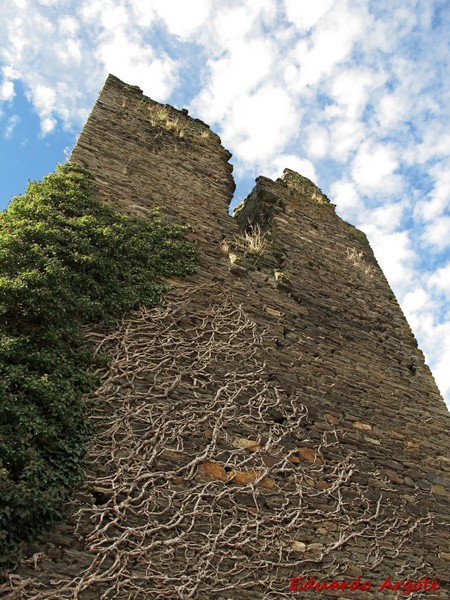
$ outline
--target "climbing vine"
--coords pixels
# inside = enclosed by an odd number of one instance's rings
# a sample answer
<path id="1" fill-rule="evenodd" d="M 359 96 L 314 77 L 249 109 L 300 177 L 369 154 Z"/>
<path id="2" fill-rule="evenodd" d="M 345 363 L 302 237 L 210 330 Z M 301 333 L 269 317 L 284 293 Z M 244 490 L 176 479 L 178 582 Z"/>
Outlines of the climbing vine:
<path id="1" fill-rule="evenodd" d="M 312 420 L 299 395 L 288 394 L 271 378 L 264 361 L 264 335 L 232 296 L 216 284 L 169 292 L 163 306 L 131 312 L 109 334 L 92 330 L 89 335 L 96 344 L 96 352 L 107 350 L 112 359 L 92 397 L 97 398 L 93 418 L 99 421 L 98 434 L 88 450 L 93 467 L 84 484 L 80 500 L 74 500 L 68 539 L 77 541 L 79 551 L 52 569 L 47 569 L 45 548 L 27 561 L 35 567 L 31 577 L 20 574 L 0 587 L 9 600 L 56 600 L 82 598 L 208 599 L 213 598 L 292 598 L 291 577 L 350 580 L 363 573 L 370 578 L 403 553 L 413 535 L 425 537 L 432 517 L 408 515 L 380 487 L 375 495 L 359 477 L 357 456 L 341 444 L 339 431 L 331 427 L 313 440 L 307 432 Z M 395 575 L 400 579 L 417 579 L 425 566 L 409 555 Z M 379 473 L 371 472 L 372 481 L 380 482 Z"/>
<path id="2" fill-rule="evenodd" d="M 103 321 L 111 323 L 124 312 L 142 305 L 152 306 L 159 302 L 166 289 L 160 276 L 189 274 L 196 270 L 197 250 L 183 239 L 187 227 L 169 225 L 156 210 L 144 218 L 121 215 L 97 200 L 91 189 L 89 174 L 78 165 L 68 162 L 38 183 L 30 183 L 26 193 L 13 199 L 8 210 L 0 215 L 0 562 L 7 562 L 17 553 L 21 542 L 31 539 L 60 514 L 62 504 L 81 477 L 85 443 L 91 429 L 81 401 L 81 395 L 93 389 L 97 381 L 92 374 L 92 352 L 80 333 L 80 325 Z"/>

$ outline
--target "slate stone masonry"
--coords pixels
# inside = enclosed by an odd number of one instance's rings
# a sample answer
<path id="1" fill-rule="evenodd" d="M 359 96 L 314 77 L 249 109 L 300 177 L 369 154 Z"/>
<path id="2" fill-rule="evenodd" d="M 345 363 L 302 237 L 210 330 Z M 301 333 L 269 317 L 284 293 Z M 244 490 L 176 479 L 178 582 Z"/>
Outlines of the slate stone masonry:
<path id="1" fill-rule="evenodd" d="M 208 126 L 181 111 L 146 98 L 140 90 L 110 75 L 70 157 L 89 168 L 98 196 L 123 212 L 139 214 L 158 206 L 175 222 L 189 223 L 195 231 L 187 236 L 200 247 L 200 271 L 193 277 L 171 281 L 174 306 L 187 296 L 179 331 L 180 341 L 201 314 L 205 324 L 210 306 L 234 306 L 229 315 L 244 312 L 249 323 L 232 337 L 236 373 L 245 362 L 254 361 L 252 369 L 265 377 L 267 394 L 261 393 L 261 411 L 252 430 L 249 387 L 236 407 L 233 423 L 218 420 L 185 438 L 186 454 L 165 452 L 158 470 L 183 469 L 191 456 L 203 449 L 213 430 L 219 431 L 213 456 L 198 464 L 197 474 L 172 483 L 175 496 L 195 481 L 211 482 L 218 495 L 231 489 L 217 515 L 246 502 L 250 508 L 235 520 L 261 519 L 262 534 L 270 536 L 271 516 L 277 523 L 272 536 L 284 540 L 266 551 L 271 561 L 281 561 L 269 576 L 260 573 L 265 553 L 250 549 L 242 558 L 246 570 L 222 596 L 211 583 L 189 598 L 269 598 L 297 596 L 289 590 L 290 577 L 313 575 L 318 579 L 350 581 L 358 576 L 380 584 L 389 575 L 393 580 L 430 578 L 439 580 L 440 591 L 422 593 L 427 598 L 450 598 L 450 464 L 449 443 L 450 417 L 412 332 L 374 256 L 365 235 L 336 215 L 333 204 L 311 181 L 287 169 L 277 182 L 260 176 L 253 191 L 230 217 L 227 211 L 234 189 L 229 154 Z M 15 571 L 7 598 L 32 598 L 33 589 L 55 598 L 72 598 L 72 590 L 57 587 L 57 579 L 77 577 L 92 563 L 94 553 L 87 545 L 90 523 L 75 526 L 71 516 L 31 548 L 29 560 Z M 203 397 L 212 404 L 216 382 L 225 382 L 233 367 L 224 360 L 204 364 Z M 284 539 L 277 512 L 298 494 L 301 480 L 306 499 L 297 508 L 298 527 L 287 525 Z M 184 598 L 175 583 L 164 583 L 158 593 L 149 585 L 147 597 L 119 591 L 115 597 Z M 371 591 L 320 592 L 326 596 L 346 598 L 399 597 L 399 592 L 377 592 L 375 583 Z M 200 390 L 183 382 L 173 386 L 172 397 L 186 406 Z M 246 252 L 242 236 L 256 233 L 266 242 L 261 254 Z M 73 501 L 74 508 L 88 507 L 96 502 L 88 483 Z M 286 429 L 293 401 L 304 408 L 296 428 Z M 81 598 L 98 598 L 108 585 L 79 593 Z M 239 450 L 246 459 L 231 471 L 229 466 Z M 242 255 L 234 268 L 230 256 L 234 245 Z M 248 498 L 249 488 L 261 499 L 256 509 Z M 348 480 L 334 475 L 346 463 Z M 18 586 L 26 580 L 33 581 L 18 595 Z M 302 592 L 301 597 L 317 597 L 317 592 Z M 336 506 L 336 518 L 330 516 L 329 506 Z M 241 349 L 256 344 L 254 354 Z M 259 580 L 252 581 L 252 561 Z M 199 523 L 191 535 L 204 531 Z M 311 516 L 301 522 L 302 510 Z M 278 434 L 278 446 L 269 444 Z"/>

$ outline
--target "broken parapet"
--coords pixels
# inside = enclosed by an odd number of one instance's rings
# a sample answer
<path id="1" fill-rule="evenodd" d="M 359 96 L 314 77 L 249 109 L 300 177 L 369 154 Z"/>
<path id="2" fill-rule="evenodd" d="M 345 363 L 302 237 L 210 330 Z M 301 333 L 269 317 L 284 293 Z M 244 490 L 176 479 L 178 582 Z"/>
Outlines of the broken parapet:
<path id="1" fill-rule="evenodd" d="M 284 169 L 281 181 L 285 183 L 289 188 L 302 196 L 323 204 L 331 202 L 324 193 L 311 181 L 305 177 L 287 168 Z"/>
<path id="2" fill-rule="evenodd" d="M 95 188 L 100 198 L 125 212 L 141 214 L 152 208 L 160 207 L 174 220 L 192 225 L 200 235 L 207 230 L 209 234 L 220 236 L 222 225 L 226 230 L 230 221 L 227 212 L 235 188 L 230 161 L 231 154 L 221 146 L 220 138 L 202 121 L 190 117 L 185 110 L 178 110 L 168 105 L 164 105 L 147 98 L 137 86 L 129 86 L 110 74 L 69 158 L 88 168 L 92 175 Z"/>

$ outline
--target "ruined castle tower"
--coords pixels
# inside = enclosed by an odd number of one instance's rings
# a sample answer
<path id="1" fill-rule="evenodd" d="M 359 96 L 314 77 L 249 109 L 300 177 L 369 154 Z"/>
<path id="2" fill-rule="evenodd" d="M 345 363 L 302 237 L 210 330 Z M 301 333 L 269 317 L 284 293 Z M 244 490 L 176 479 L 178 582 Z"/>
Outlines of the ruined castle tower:
<path id="1" fill-rule="evenodd" d="M 7 598 L 224 599 L 318 597 L 318 591 L 297 591 L 304 582 L 348 582 L 345 588 L 321 590 L 324 596 L 346 598 L 403 597 L 405 588 L 378 590 L 384 582 L 429 581 L 424 598 L 450 598 L 450 540 L 448 534 L 450 499 L 449 414 L 398 303 L 376 261 L 365 235 L 338 217 L 331 202 L 312 182 L 289 170 L 275 182 L 263 176 L 232 218 L 227 211 L 234 189 L 229 154 L 209 127 L 186 113 L 145 98 L 140 90 L 109 76 L 71 156 L 90 170 L 97 195 L 120 211 L 141 214 L 158 205 L 172 221 L 193 225 L 192 239 L 200 250 L 200 271 L 193 277 L 172 280 L 163 307 L 128 314 L 116 330 L 100 342 L 112 355 L 111 364 L 97 393 L 99 415 L 106 423 L 88 451 L 93 464 L 84 487 L 72 500 L 72 516 L 43 538 L 39 551 L 15 572 Z M 411 597 L 422 596 L 417 586 Z"/>

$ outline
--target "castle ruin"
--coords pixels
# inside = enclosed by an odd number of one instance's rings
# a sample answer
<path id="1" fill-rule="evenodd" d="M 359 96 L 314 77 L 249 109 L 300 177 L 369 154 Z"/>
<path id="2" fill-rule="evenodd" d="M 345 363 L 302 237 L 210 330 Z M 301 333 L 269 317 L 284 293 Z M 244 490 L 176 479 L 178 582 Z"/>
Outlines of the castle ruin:
<path id="1" fill-rule="evenodd" d="M 169 281 L 170 290 L 162 306 L 127 314 L 115 330 L 95 342 L 112 355 L 100 389 L 95 392 L 101 429 L 88 451 L 91 465 L 86 482 L 70 502 L 71 516 L 42 538 L 1 588 L 6 599 L 192 599 L 205 600 L 337 597 L 351 599 L 404 597 L 406 586 L 380 588 L 384 582 L 411 582 L 409 597 L 450 598 L 450 464 L 449 443 L 450 417 L 415 339 L 363 233 L 337 216 L 332 203 L 311 181 L 287 169 L 276 182 L 260 176 L 253 191 L 231 216 L 227 213 L 234 189 L 229 153 L 207 125 L 181 111 L 146 98 L 139 89 L 109 76 L 70 158 L 89 169 L 98 198 L 129 214 L 140 214 L 159 206 L 170 220 L 194 227 L 188 236 L 200 249 L 200 268 L 196 275 Z M 347 586 L 305 591 L 301 586 L 312 578 L 316 582 L 347 582 Z M 428 588 L 411 586 L 428 578 Z"/>

